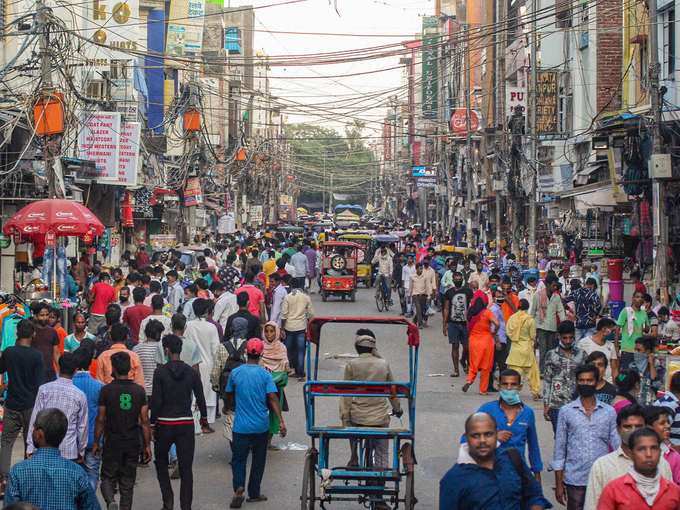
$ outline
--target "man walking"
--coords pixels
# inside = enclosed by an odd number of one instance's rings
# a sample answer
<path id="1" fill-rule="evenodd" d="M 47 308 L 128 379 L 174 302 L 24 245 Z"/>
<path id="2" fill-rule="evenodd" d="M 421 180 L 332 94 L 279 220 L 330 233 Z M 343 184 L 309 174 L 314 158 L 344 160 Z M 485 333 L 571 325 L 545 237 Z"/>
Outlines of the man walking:
<path id="1" fill-rule="evenodd" d="M 59 346 L 60 340 L 56 330 L 47 324 L 49 316 L 49 306 L 43 302 L 34 302 L 31 306 L 31 312 L 35 322 L 35 335 L 31 343 L 31 347 L 42 354 L 44 365 L 46 381 L 49 382 L 56 380 L 55 364 L 57 364 L 60 356 Z"/>
<path id="2" fill-rule="evenodd" d="M 225 332 L 228 318 L 238 311 L 237 297 L 234 294 L 226 290 L 222 282 L 215 281 L 211 284 L 210 289 L 217 299 L 215 305 L 213 316 L 213 320 L 219 323 Z"/>
<path id="3" fill-rule="evenodd" d="M 299 381 L 304 383 L 305 373 L 304 363 L 305 359 L 306 333 L 308 321 L 313 319 L 315 315 L 312 306 L 309 296 L 300 289 L 300 283 L 299 279 L 292 279 L 290 283 L 291 291 L 283 300 L 281 319 L 281 336 L 285 343 L 288 353 L 288 358 L 291 366 L 295 371 Z"/>
<path id="4" fill-rule="evenodd" d="M 195 445 L 194 425 L 192 409 L 192 392 L 196 398 L 196 402 L 201 414 L 200 422 L 203 427 L 208 427 L 206 403 L 200 377 L 196 371 L 180 359 L 184 342 L 177 336 L 172 334 L 164 337 L 162 341 L 163 350 L 168 362 L 157 369 L 154 374 L 153 383 L 154 391 L 150 401 L 151 423 L 154 428 L 155 446 L 155 465 L 162 496 L 164 509 L 172 509 L 174 505 L 174 496 L 168 471 L 169 453 L 172 444 L 176 445 L 179 476 L 181 480 L 180 491 L 180 509 L 185 510 L 191 509 L 193 496 L 193 474 L 192 469 Z"/>
<path id="5" fill-rule="evenodd" d="M 642 428 L 633 432 L 629 439 L 629 444 L 633 465 L 624 476 L 609 483 L 603 492 L 597 507 L 598 510 L 620 510 L 633 509 L 676 510 L 680 507 L 680 490 L 676 483 L 662 476 L 659 469 L 659 465 L 661 457 L 661 439 L 655 431 L 647 428 Z"/>
<path id="6" fill-rule="evenodd" d="M 542 375 L 545 373 L 546 356 L 548 351 L 555 348 L 555 334 L 557 327 L 557 316 L 563 322 L 567 319 L 562 302 L 556 292 L 559 282 L 558 278 L 553 273 L 545 277 L 545 289 L 541 290 L 534 294 L 533 303 L 531 307 L 531 314 L 534 318 L 536 322 L 537 334 L 537 339 L 539 350 L 539 369 Z"/>
<path id="7" fill-rule="evenodd" d="M 446 291 L 444 299 L 443 314 L 443 335 L 448 337 L 451 348 L 453 367 L 452 377 L 459 377 L 459 345 L 462 345 L 462 359 L 461 363 L 465 371 L 467 369 L 468 361 L 468 344 L 469 334 L 466 316 L 468 308 L 470 307 L 473 296 L 473 291 L 469 288 L 463 286 L 463 275 L 459 272 L 453 272 L 453 287 Z"/>
<path id="8" fill-rule="evenodd" d="M 633 295 L 631 306 L 625 308 L 621 312 L 617 320 L 617 327 L 614 341 L 619 358 L 619 370 L 627 370 L 634 357 L 635 341 L 642 336 L 644 328 L 649 325 L 649 321 L 647 313 L 641 309 L 644 298 L 644 293 L 636 291 Z"/>
<path id="9" fill-rule="evenodd" d="M 172 314 L 176 313 L 180 308 L 184 292 L 179 281 L 178 282 L 179 275 L 177 271 L 173 269 L 167 272 L 166 275 L 168 286 L 168 293 L 167 300 Z"/>
<path id="10" fill-rule="evenodd" d="M 113 368 L 111 359 L 116 353 L 123 352 L 129 354 L 131 366 L 129 370 L 131 379 L 140 386 L 145 387 L 143 368 L 138 354 L 128 350 L 126 343 L 128 339 L 128 329 L 123 325 L 119 323 L 111 326 L 110 334 L 112 343 L 111 348 L 103 352 L 98 358 L 98 365 L 96 378 L 105 384 L 108 384 L 114 380 Z"/>
<path id="11" fill-rule="evenodd" d="M 512 447 L 500 452 L 497 448 L 499 437 L 496 420 L 488 413 L 476 413 L 467 418 L 465 425 L 465 432 L 467 443 L 461 445 L 457 462 L 440 481 L 439 510 L 466 510 L 489 509 L 520 510 L 529 508 L 535 510 L 552 508 L 552 504 L 544 497 L 540 484 L 530 474 L 529 468 L 519 452 Z"/>
<path id="12" fill-rule="evenodd" d="M 100 458 L 100 441 L 104 432 L 104 444 L 101 453 L 101 492 L 109 510 L 118 510 L 119 506 L 115 501 L 115 483 L 120 493 L 120 510 L 128 510 L 132 508 L 133 496 L 140 446 L 140 426 L 144 441 L 144 451 L 143 460 L 146 464 L 151 460 L 150 437 L 150 430 L 147 399 L 144 387 L 131 381 L 128 376 L 131 366 L 129 352 L 117 352 L 111 358 L 114 380 L 100 391 L 99 406 L 95 430 L 93 453 L 94 458 Z"/>
<path id="13" fill-rule="evenodd" d="M 260 487 L 265 468 L 267 449 L 269 438 L 269 418 L 267 402 L 280 422 L 280 437 L 285 437 L 287 431 L 281 414 L 279 392 L 270 373 L 258 365 L 264 346 L 262 340 L 255 338 L 248 340 L 246 348 L 247 363 L 237 367 L 230 372 L 226 390 L 235 399 L 236 407 L 233 428 L 232 456 L 233 485 L 235 493 L 229 508 L 240 508 L 245 498 L 244 494 L 246 478 L 246 464 L 249 451 L 253 452 L 248 490 L 249 502 L 264 501 L 268 498 L 261 493 Z"/>
<path id="14" fill-rule="evenodd" d="M 554 448 L 554 460 L 550 464 L 549 470 L 555 471 L 556 485 L 556 498 L 559 503 L 567 506 L 567 510 L 583 510 L 590 468 L 597 459 L 620 447 L 621 441 L 616 429 L 616 413 L 612 407 L 599 401 L 595 396 L 596 386 L 599 379 L 599 370 L 592 365 L 583 365 L 576 370 L 576 381 L 579 398 L 560 408 Z"/>
<path id="15" fill-rule="evenodd" d="M 599 297 L 595 291 L 596 283 L 594 279 L 590 278 L 586 280 L 586 286 L 582 288 L 580 280 L 576 279 L 571 280 L 570 284 L 571 288 L 571 293 L 561 301 L 565 305 L 573 301 L 576 319 L 575 323 L 576 331 L 576 345 L 578 346 L 581 339 L 596 333 L 596 322 L 602 307 Z"/>
<path id="16" fill-rule="evenodd" d="M 284 299 L 287 296 L 287 292 L 285 288 L 282 284 L 282 277 L 277 273 L 273 273 L 270 278 L 270 287 L 269 291 L 271 294 L 271 307 L 270 320 L 277 323 L 280 328 L 281 325 L 281 317 Z"/>
<path id="17" fill-rule="evenodd" d="M 31 504 L 42 510 L 102 510 L 84 471 L 75 463 L 60 456 L 61 444 L 68 432 L 70 422 L 61 410 L 54 408 L 47 408 L 37 413 L 33 425 L 31 440 L 36 448 L 32 456 L 28 459 L 15 465 L 11 470 L 4 500 L 5 508 L 19 508 L 20 502 Z"/>
<path id="18" fill-rule="evenodd" d="M 35 326 L 29 319 L 22 319 L 17 325 L 17 336 L 16 345 L 7 347 L 0 357 L 0 374 L 7 372 L 8 378 L 4 384 L 0 385 L 0 395 L 7 390 L 7 396 L 4 407 L 2 436 L 0 442 L 0 475 L 2 482 L 0 486 L 0 496 L 4 496 L 10 469 L 12 452 L 13 447 L 19 433 L 23 429 L 24 454 L 26 451 L 29 426 L 37 394 L 40 386 L 45 383 L 45 373 L 42 355 L 36 350 L 31 348 L 31 343 L 35 335 Z"/>
<path id="19" fill-rule="evenodd" d="M 139 340 L 139 335 L 142 321 L 147 317 L 153 313 L 153 309 L 149 306 L 144 305 L 143 303 L 146 297 L 146 290 L 142 287 L 136 287 L 133 291 L 134 306 L 128 307 L 123 314 L 122 321 L 131 330 L 133 344 L 137 344 Z"/>
<path id="20" fill-rule="evenodd" d="M 311 275 L 309 261 L 303 252 L 303 246 L 299 243 L 296 247 L 296 252 L 291 257 L 291 263 L 295 269 L 295 276 L 298 281 L 300 289 L 304 289 L 306 280 Z"/>
<path id="21" fill-rule="evenodd" d="M 110 283 L 110 275 L 106 272 L 101 272 L 99 276 L 99 282 L 93 285 L 87 297 L 87 301 L 91 306 L 88 327 L 88 331 L 92 334 L 97 334 L 99 328 L 105 324 L 105 313 L 109 304 L 116 302 L 116 289 Z"/>
<path id="22" fill-rule="evenodd" d="M 59 378 L 55 381 L 40 386 L 36 398 L 27 435 L 27 454 L 32 454 L 35 449 L 33 442 L 33 432 L 37 415 L 41 410 L 49 408 L 56 408 L 63 412 L 68 420 L 68 430 L 60 446 L 61 455 L 67 459 L 79 462 L 83 460 L 88 442 L 88 410 L 87 399 L 84 393 L 75 386 L 72 380 L 78 368 L 79 362 L 77 355 L 67 353 L 60 357 L 59 368 Z"/>
<path id="23" fill-rule="evenodd" d="M 406 258 L 406 265 L 402 269 L 402 277 L 403 291 L 405 296 L 404 298 L 407 302 L 406 318 L 409 318 L 413 316 L 413 305 L 411 304 L 411 300 L 409 292 L 410 286 L 410 277 L 416 274 L 416 267 L 414 263 L 414 256 L 410 254 Z"/>
<path id="24" fill-rule="evenodd" d="M 408 293 L 409 299 L 409 303 L 413 303 L 415 309 L 414 318 L 419 328 L 427 327 L 423 319 L 423 315 L 426 309 L 428 295 L 430 294 L 430 289 L 429 280 L 424 273 L 424 267 L 422 263 L 418 263 L 416 266 L 416 274 L 410 276 Z"/>

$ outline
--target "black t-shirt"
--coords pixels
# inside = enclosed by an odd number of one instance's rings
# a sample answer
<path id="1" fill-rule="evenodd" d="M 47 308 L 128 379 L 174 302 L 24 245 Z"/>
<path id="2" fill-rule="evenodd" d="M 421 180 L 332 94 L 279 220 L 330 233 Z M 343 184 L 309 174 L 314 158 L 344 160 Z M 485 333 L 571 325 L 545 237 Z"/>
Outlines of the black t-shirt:
<path id="1" fill-rule="evenodd" d="M 60 342 L 59 337 L 55 329 L 49 326 L 42 328 L 36 327 L 35 336 L 30 347 L 42 353 L 45 371 L 48 372 L 55 372 L 54 361 L 54 346 L 58 346 Z"/>
<path id="2" fill-rule="evenodd" d="M 466 324 L 467 322 L 466 314 L 474 294 L 470 288 L 465 287 L 457 288 L 453 287 L 445 292 L 445 300 L 449 302 L 450 306 L 448 322 L 459 324 Z"/>
<path id="3" fill-rule="evenodd" d="M 142 407 L 147 405 L 147 397 L 144 388 L 130 380 L 114 380 L 100 390 L 99 405 L 106 408 L 105 441 L 106 447 L 122 449 L 127 451 L 139 449 L 140 442 L 139 435 L 139 416 Z"/>
<path id="4" fill-rule="evenodd" d="M 17 345 L 6 348 L 0 357 L 0 373 L 8 372 L 9 380 L 5 408 L 16 411 L 22 411 L 34 407 L 39 386 L 46 382 L 45 368 L 42 354 L 32 347 Z"/>
<path id="5" fill-rule="evenodd" d="M 248 322 L 247 338 L 262 338 L 261 326 L 261 322 L 259 318 L 247 310 L 243 310 L 239 309 L 238 311 L 230 316 L 227 321 L 226 327 L 224 331 L 225 338 L 231 337 L 232 333 L 232 325 L 235 318 L 245 318 Z"/>

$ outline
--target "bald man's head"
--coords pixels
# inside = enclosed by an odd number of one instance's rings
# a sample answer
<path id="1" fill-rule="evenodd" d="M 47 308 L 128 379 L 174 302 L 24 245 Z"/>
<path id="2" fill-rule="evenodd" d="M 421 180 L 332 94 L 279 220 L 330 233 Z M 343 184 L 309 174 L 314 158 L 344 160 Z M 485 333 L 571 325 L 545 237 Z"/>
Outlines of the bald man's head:
<path id="1" fill-rule="evenodd" d="M 494 417 L 486 413 L 476 413 L 467 418 L 465 425 L 466 433 L 466 439 L 469 449 L 469 454 L 478 465 L 492 463 L 495 457 L 496 445 L 498 438 L 497 422 Z"/>

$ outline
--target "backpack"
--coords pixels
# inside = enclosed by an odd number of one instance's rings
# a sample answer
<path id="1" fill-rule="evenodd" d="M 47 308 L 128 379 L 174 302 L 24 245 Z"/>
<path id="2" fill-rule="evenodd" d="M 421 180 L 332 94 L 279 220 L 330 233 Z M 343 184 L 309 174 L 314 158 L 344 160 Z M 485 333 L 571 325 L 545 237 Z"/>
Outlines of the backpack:
<path id="1" fill-rule="evenodd" d="M 264 273 L 260 272 L 255 278 L 253 284 L 254 287 L 258 289 L 262 292 L 263 298 L 266 294 L 265 285 L 259 275 Z"/>
<path id="2" fill-rule="evenodd" d="M 226 387 L 231 371 L 245 363 L 244 359 L 246 350 L 247 342 L 243 341 L 237 350 L 234 344 L 233 339 L 230 339 L 222 343 L 228 354 L 228 358 L 220 375 L 219 382 L 221 396 L 225 403 L 225 407 L 231 406 L 235 405 L 232 398 L 226 393 Z"/>
<path id="3" fill-rule="evenodd" d="M 521 496 L 521 507 L 524 508 L 526 501 L 526 495 L 532 483 L 532 475 L 524 470 L 524 460 L 520 451 L 515 448 L 508 448 L 505 452 L 519 476 L 520 476 L 522 485 Z"/>

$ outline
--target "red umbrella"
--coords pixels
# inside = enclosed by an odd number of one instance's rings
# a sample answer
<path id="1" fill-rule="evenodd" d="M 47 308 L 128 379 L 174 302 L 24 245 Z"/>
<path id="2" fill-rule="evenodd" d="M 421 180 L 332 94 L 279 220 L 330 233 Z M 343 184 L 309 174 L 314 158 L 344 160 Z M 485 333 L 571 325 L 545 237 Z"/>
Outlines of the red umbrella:
<path id="1" fill-rule="evenodd" d="M 4 235 L 12 235 L 17 229 L 23 234 L 29 235 L 44 234 L 51 230 L 55 232 L 57 236 L 82 236 L 89 233 L 100 237 L 106 227 L 82 204 L 72 201 L 60 199 L 49 199 L 31 203 L 24 207 L 8 222 L 3 226 Z"/>

